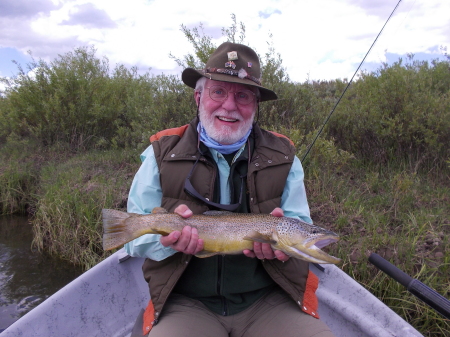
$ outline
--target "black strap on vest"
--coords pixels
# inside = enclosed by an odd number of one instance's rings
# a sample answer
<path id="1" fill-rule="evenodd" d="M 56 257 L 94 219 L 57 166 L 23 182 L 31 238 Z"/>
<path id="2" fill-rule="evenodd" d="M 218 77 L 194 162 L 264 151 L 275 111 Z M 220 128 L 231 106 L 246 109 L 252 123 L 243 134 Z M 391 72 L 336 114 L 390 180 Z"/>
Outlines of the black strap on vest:
<path id="1" fill-rule="evenodd" d="M 232 212 L 236 210 L 240 205 L 242 201 L 244 190 L 243 185 L 244 187 L 244 180 L 245 176 L 240 176 L 241 180 L 240 195 L 238 203 L 226 205 L 213 202 L 208 200 L 201 195 L 193 186 L 190 179 L 195 168 L 200 158 L 199 156 L 195 162 L 185 181 L 184 189 L 186 193 L 210 206 L 220 209 Z"/>

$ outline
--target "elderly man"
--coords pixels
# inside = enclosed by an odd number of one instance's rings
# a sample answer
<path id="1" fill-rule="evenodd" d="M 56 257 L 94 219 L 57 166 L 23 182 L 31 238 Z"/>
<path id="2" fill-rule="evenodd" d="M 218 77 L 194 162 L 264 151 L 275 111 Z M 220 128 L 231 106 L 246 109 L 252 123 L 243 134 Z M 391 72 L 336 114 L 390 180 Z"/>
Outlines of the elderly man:
<path id="1" fill-rule="evenodd" d="M 159 132 L 151 137 L 151 145 L 141 156 L 142 164 L 131 186 L 128 203 L 128 212 L 147 214 L 157 205 L 185 217 L 215 209 L 247 213 L 270 213 L 274 216 L 296 217 L 311 223 L 303 179 L 303 170 L 292 143 L 284 136 L 261 129 L 254 121 L 260 102 L 277 99 L 277 94 L 261 85 L 260 62 L 255 52 L 248 46 L 226 42 L 219 46 L 202 70 L 187 68 L 182 73 L 182 82 L 195 89 L 194 96 L 198 109 L 196 118 L 188 125 Z M 255 242 L 252 250 L 244 250 L 242 255 L 224 256 L 220 255 L 201 259 L 193 256 L 203 249 L 203 242 L 199 237 L 197 229 L 186 226 L 182 231 L 175 231 L 166 236 L 145 235 L 125 245 L 128 254 L 147 258 L 143 266 L 144 277 L 149 284 L 151 300 L 143 316 L 144 333 L 150 336 L 285 336 L 334 336 L 327 326 L 318 319 L 316 297 L 317 277 L 309 271 L 307 262 L 291 258 L 280 251 L 273 251 L 269 244 Z"/>

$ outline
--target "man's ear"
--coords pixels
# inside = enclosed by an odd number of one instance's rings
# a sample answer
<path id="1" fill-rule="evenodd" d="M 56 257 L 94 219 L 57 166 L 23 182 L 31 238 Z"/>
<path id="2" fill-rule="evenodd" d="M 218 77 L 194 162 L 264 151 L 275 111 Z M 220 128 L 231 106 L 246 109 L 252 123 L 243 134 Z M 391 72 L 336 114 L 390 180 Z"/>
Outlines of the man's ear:
<path id="1" fill-rule="evenodd" d="M 194 93 L 194 98 L 197 105 L 197 107 L 198 107 L 200 103 L 201 93 L 202 92 L 196 91 Z"/>

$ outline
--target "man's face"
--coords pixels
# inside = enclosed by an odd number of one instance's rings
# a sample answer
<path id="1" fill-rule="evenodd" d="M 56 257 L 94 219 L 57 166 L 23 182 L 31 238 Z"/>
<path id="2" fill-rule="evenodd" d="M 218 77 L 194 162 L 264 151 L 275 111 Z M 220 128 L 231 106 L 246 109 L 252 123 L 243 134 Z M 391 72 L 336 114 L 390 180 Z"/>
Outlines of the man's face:
<path id="1" fill-rule="evenodd" d="M 241 104 L 235 100 L 235 93 L 244 90 L 256 91 L 250 86 L 234 83 L 223 82 L 207 79 L 204 90 L 201 94 L 197 92 L 195 94 L 196 101 L 199 102 L 199 118 L 208 135 L 219 143 L 226 145 L 235 143 L 244 137 L 250 128 L 253 122 L 257 105 L 255 97 L 249 104 Z M 222 102 L 211 99 L 209 92 L 210 92 L 210 87 L 218 85 L 228 91 L 228 97 Z"/>

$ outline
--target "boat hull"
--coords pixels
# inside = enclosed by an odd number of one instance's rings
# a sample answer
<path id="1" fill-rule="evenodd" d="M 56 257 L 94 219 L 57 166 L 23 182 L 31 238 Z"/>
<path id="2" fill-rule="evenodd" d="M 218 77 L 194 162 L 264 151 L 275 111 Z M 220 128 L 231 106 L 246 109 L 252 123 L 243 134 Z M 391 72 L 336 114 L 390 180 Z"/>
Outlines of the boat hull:
<path id="1" fill-rule="evenodd" d="M 0 337 L 30 336 L 87 336 L 130 337 L 137 317 L 149 300 L 148 286 L 142 275 L 143 258 L 129 258 L 122 249 L 92 268 L 25 315 L 1 333 Z M 316 266 L 311 264 L 311 269 L 320 279 L 317 295 L 319 300 L 319 313 L 323 321 L 327 324 L 337 337 L 349 337 L 422 336 L 419 332 L 340 269 L 333 265 Z"/>

